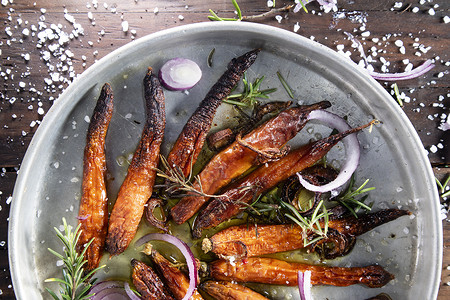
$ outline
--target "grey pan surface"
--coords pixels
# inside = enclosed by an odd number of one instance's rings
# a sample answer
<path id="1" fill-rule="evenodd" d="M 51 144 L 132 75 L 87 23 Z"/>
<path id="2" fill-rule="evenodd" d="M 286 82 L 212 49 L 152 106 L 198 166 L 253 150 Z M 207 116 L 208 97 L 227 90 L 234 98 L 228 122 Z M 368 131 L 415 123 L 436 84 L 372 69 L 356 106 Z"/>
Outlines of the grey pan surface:
<path id="1" fill-rule="evenodd" d="M 127 159 L 133 152 L 139 139 L 145 114 L 142 96 L 142 80 L 149 65 L 158 71 L 164 62 L 173 57 L 184 57 L 196 61 L 204 71 L 202 81 L 187 93 L 166 91 L 167 124 L 162 152 L 166 154 L 186 121 L 208 90 L 223 72 L 230 59 L 258 46 L 262 50 L 257 60 L 248 73 L 250 78 L 265 75 L 263 87 L 279 87 L 271 99 L 288 99 L 275 74 L 280 70 L 293 89 L 298 102 L 307 104 L 327 99 L 334 105 L 328 110 L 347 118 L 351 126 L 361 125 L 375 118 L 384 122 L 371 132 L 365 131 L 358 135 L 362 150 L 361 161 L 356 173 L 357 184 L 369 177 L 371 186 L 377 187 L 370 197 L 376 211 L 387 207 L 409 209 L 413 214 L 382 226 L 360 237 L 355 248 L 348 256 L 336 260 L 319 262 L 315 256 L 299 251 L 280 254 L 280 258 L 339 266 L 356 266 L 380 264 L 397 277 L 381 289 L 371 289 L 358 285 L 346 287 L 315 286 L 312 291 L 316 299 L 365 299 L 383 292 L 388 293 L 394 299 L 435 299 L 438 291 L 442 256 L 442 230 L 439 215 L 439 202 L 431 167 L 417 134 L 404 113 L 382 87 L 348 59 L 317 43 L 290 32 L 259 24 L 218 22 L 187 25 L 149 35 L 133 42 L 109 54 L 87 70 L 70 85 L 50 109 L 36 133 L 25 156 L 14 191 L 9 224 L 9 240 L 10 260 L 14 289 L 18 299 L 49 299 L 44 287 L 56 287 L 43 282 L 47 278 L 61 275 L 56 259 L 46 248 L 61 250 L 52 227 L 59 227 L 63 216 L 75 227 L 81 189 L 82 159 L 88 122 L 103 82 L 110 82 L 115 93 L 115 112 L 107 135 L 108 193 L 112 203 L 126 173 Z M 99 278 L 128 278 L 130 269 L 129 257 L 143 255 L 131 246 L 127 253 L 111 260 L 105 258 L 106 268 L 98 274 Z M 299 296 L 295 288 L 254 286 L 273 299 L 294 299 Z M 229 106 L 223 104 L 217 113 L 212 130 L 216 130 L 233 121 L 234 110 Z M 326 128 L 312 124 L 290 143 L 294 146 L 302 144 L 313 135 L 326 134 Z M 330 154 L 329 160 L 339 166 L 344 156 L 342 146 L 338 146 Z M 212 67 L 207 66 L 207 55 L 215 47 Z M 182 228 L 174 233 L 185 240 L 187 229 Z M 142 223 L 138 236 L 152 230 Z"/>

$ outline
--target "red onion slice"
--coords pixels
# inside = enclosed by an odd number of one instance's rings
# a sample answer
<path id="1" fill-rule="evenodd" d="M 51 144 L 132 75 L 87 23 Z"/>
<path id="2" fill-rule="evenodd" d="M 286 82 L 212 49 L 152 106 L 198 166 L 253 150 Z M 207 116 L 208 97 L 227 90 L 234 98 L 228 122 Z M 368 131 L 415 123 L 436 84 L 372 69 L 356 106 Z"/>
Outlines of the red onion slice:
<path id="1" fill-rule="evenodd" d="M 132 291 L 128 282 L 125 282 L 124 285 L 124 289 L 126 293 L 131 300 L 141 300 L 141 298 L 139 297 Z"/>
<path id="2" fill-rule="evenodd" d="M 160 240 L 168 242 L 172 244 L 178 248 L 185 257 L 189 272 L 189 277 L 190 281 L 188 290 L 182 300 L 187 300 L 191 297 L 195 290 L 198 283 L 198 279 L 197 268 L 194 255 L 187 244 L 183 241 L 174 236 L 167 234 L 156 233 L 152 233 L 146 235 L 142 237 L 134 244 L 138 247 L 152 240 Z"/>
<path id="3" fill-rule="evenodd" d="M 359 164 L 360 152 L 360 145 L 355 133 L 353 133 L 344 138 L 342 141 L 345 147 L 346 154 L 347 158 L 336 179 L 322 186 L 318 186 L 311 184 L 307 181 L 298 173 L 299 180 L 303 187 L 311 191 L 323 193 L 337 189 L 349 180 Z M 311 112 L 308 117 L 308 120 L 318 120 L 320 121 L 329 127 L 337 129 L 340 133 L 351 129 L 344 119 L 337 115 L 323 110 L 317 110 Z"/>
<path id="4" fill-rule="evenodd" d="M 394 73 L 381 73 L 370 71 L 369 70 L 369 74 L 375 79 L 380 80 L 390 81 L 405 80 L 416 78 L 426 73 L 436 66 L 430 61 L 432 60 L 427 60 L 421 65 L 415 68 L 408 72 Z"/>
<path id="5" fill-rule="evenodd" d="M 103 290 L 113 288 L 122 288 L 124 287 L 124 283 L 121 281 L 106 280 L 106 281 L 99 282 L 97 283 L 90 289 L 89 294 L 95 294 L 94 296 L 89 299 L 93 300 L 96 300 L 97 293 L 98 293 Z"/>
<path id="6" fill-rule="evenodd" d="M 159 72 L 159 78 L 164 87 L 170 90 L 186 90 L 192 88 L 201 78 L 202 72 L 199 66 L 193 61 L 188 59 L 182 58 L 175 58 L 166 62 L 161 68 Z"/>
<path id="7" fill-rule="evenodd" d="M 299 289 L 300 297 L 301 300 L 310 300 L 312 299 L 311 292 L 311 271 L 306 271 L 304 272 L 298 271 L 298 285 Z"/>
<path id="8" fill-rule="evenodd" d="M 93 300 L 128 300 L 130 299 L 124 289 L 120 287 L 114 287 L 110 288 L 106 288 L 97 292 L 97 293 L 89 299 Z"/>

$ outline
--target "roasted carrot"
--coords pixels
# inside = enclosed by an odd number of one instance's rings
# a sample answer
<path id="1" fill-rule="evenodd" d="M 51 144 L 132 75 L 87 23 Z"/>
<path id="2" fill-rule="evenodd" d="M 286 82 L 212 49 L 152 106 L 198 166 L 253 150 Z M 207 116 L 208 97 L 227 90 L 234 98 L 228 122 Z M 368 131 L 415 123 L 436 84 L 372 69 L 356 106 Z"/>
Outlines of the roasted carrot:
<path id="1" fill-rule="evenodd" d="M 271 225 L 248 225 L 232 226 L 215 234 L 210 238 L 205 238 L 202 244 L 202 248 L 205 252 L 212 251 L 221 258 L 227 259 L 231 258 L 238 259 L 304 248 L 303 231 L 301 227 L 293 224 Z M 396 219 L 401 216 L 409 214 L 408 210 L 388 209 L 377 212 L 363 215 L 357 218 L 352 215 L 329 221 L 327 226 L 331 229 L 335 229 L 339 234 L 352 237 L 360 235 L 378 226 Z M 323 242 L 330 242 L 331 236 L 330 239 L 324 238 Z M 310 231 L 307 235 L 314 234 Z"/>
<path id="2" fill-rule="evenodd" d="M 131 260 L 132 268 L 132 277 L 133 283 L 140 294 L 142 299 L 147 300 L 170 300 L 174 299 L 167 290 L 166 286 L 164 284 L 152 268 L 151 268 L 144 263 L 135 259 Z"/>
<path id="3" fill-rule="evenodd" d="M 256 292 L 244 286 L 235 283 L 224 281 L 208 281 L 201 284 L 200 288 L 207 292 L 208 294 L 212 296 L 217 300 L 267 300 L 269 299 Z"/>
<path id="4" fill-rule="evenodd" d="M 185 295 L 189 287 L 189 278 L 169 261 L 163 256 L 156 251 L 152 249 L 151 256 L 153 261 L 156 267 L 163 278 L 164 282 L 177 300 L 181 300 Z M 201 295 L 195 290 L 190 299 L 195 300 L 199 300 L 203 299 Z"/>
<path id="5" fill-rule="evenodd" d="M 225 260 L 218 260 L 209 264 L 209 270 L 211 277 L 217 280 L 244 282 L 252 282 L 293 286 L 297 285 L 297 277 L 298 271 L 311 271 L 311 284 L 316 285 L 348 286 L 355 284 L 363 284 L 371 288 L 382 287 L 395 277 L 391 274 L 384 270 L 381 266 L 373 265 L 362 267 L 333 267 L 327 266 L 309 265 L 301 263 L 289 262 L 271 258 L 265 258 L 255 257 L 234 262 L 230 262 Z"/>
<path id="6" fill-rule="evenodd" d="M 214 227 L 239 213 L 244 206 L 254 198 L 267 191 L 296 173 L 312 165 L 322 158 L 331 148 L 346 136 L 362 129 L 362 127 L 358 127 L 345 132 L 336 134 L 308 144 L 293 151 L 281 159 L 263 165 L 230 187 L 219 197 L 214 198 L 198 215 L 195 220 L 193 231 L 194 238 L 200 238 L 202 230 Z"/>
<path id="7" fill-rule="evenodd" d="M 114 255 L 122 253 L 127 247 L 135 235 L 139 223 L 143 215 L 145 202 L 151 197 L 156 174 L 155 168 L 156 168 L 159 160 L 160 146 L 163 139 L 165 124 L 165 107 L 163 91 L 157 78 L 152 72 L 150 67 L 144 79 L 144 95 L 146 103 L 147 113 L 147 118 L 139 144 L 135 152 L 124 181 L 120 189 L 110 217 L 106 246 L 108 252 Z"/>
<path id="8" fill-rule="evenodd" d="M 106 237 L 108 220 L 108 201 L 105 182 L 106 165 L 105 158 L 105 139 L 107 131 L 113 112 L 113 93 L 110 85 L 106 82 L 103 86 L 90 122 L 87 135 L 87 142 L 84 151 L 82 191 L 81 201 L 78 216 L 81 234 L 77 244 L 77 251 L 81 252 L 89 241 L 93 239 L 85 254 L 87 262 L 85 269 L 89 271 L 98 267 L 99 261 L 104 250 L 104 246 Z"/>
<path id="9" fill-rule="evenodd" d="M 225 72 L 209 91 L 196 110 L 188 120 L 169 154 L 167 159 L 170 167 L 177 166 L 186 177 L 190 174 L 191 166 L 195 163 L 209 131 L 216 111 L 222 100 L 226 98 L 238 82 L 243 74 L 255 61 L 260 50 L 256 49 L 246 53 L 239 57 L 232 59 Z"/>
<path id="10" fill-rule="evenodd" d="M 221 188 L 229 184 L 232 180 L 260 163 L 258 159 L 259 154 L 255 149 L 261 152 L 273 151 L 277 151 L 298 133 L 305 125 L 307 121 L 307 117 L 311 111 L 330 107 L 330 102 L 323 101 L 312 105 L 296 107 L 283 111 L 275 117 L 260 126 L 213 157 L 199 174 L 198 177 L 199 182 L 194 183 L 194 187 L 198 190 L 201 186 L 203 192 L 207 194 L 214 194 Z M 206 196 L 190 195 L 181 199 L 171 210 L 171 214 L 174 221 L 178 224 L 182 224 L 196 213 L 208 199 Z"/>

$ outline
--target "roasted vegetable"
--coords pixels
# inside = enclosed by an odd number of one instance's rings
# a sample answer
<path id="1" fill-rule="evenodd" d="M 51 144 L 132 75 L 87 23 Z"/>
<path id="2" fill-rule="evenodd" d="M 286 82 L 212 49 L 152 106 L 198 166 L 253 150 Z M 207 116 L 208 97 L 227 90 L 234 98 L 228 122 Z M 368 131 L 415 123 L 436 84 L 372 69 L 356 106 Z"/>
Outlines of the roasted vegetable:
<path id="1" fill-rule="evenodd" d="M 77 252 L 82 252 L 86 244 L 93 239 L 92 243 L 86 251 L 85 256 L 87 263 L 84 267 L 88 271 L 95 269 L 99 265 L 99 261 L 104 250 L 104 246 L 107 232 L 108 218 L 108 201 L 105 182 L 106 165 L 105 158 L 105 139 L 107 131 L 113 112 L 113 92 L 110 85 L 106 82 L 103 86 L 90 122 L 87 135 L 87 143 L 84 150 L 82 190 L 82 194 L 78 217 L 81 233 L 77 245 Z"/>
<path id="2" fill-rule="evenodd" d="M 151 268 L 144 263 L 135 259 L 134 258 L 131 262 L 133 268 L 132 273 L 132 277 L 133 283 L 140 294 L 142 299 L 147 300 L 170 300 L 174 299 L 167 290 L 166 286 L 164 284 L 152 268 Z"/>
<path id="3" fill-rule="evenodd" d="M 212 251 L 221 258 L 228 259 L 241 259 L 249 257 L 304 248 L 303 236 L 304 232 L 300 226 L 292 224 L 274 225 L 258 225 L 243 225 L 230 227 L 217 233 L 210 238 L 204 238 L 202 248 L 205 252 Z M 358 218 L 351 216 L 328 221 L 328 225 L 329 229 L 333 229 L 337 232 L 331 231 L 330 236 L 320 241 L 320 244 L 335 243 L 333 249 L 328 249 L 323 253 L 328 259 L 333 252 L 334 257 L 348 253 L 353 245 L 351 242 L 353 237 L 360 235 L 378 226 L 396 219 L 401 216 L 409 214 L 408 210 L 388 209 L 374 213 L 363 215 Z M 318 243 L 309 247 L 321 251 Z M 339 243 L 335 242 L 338 238 L 349 241 L 347 243 L 341 242 Z M 307 236 L 313 233 L 308 231 Z"/>
<path id="4" fill-rule="evenodd" d="M 161 199 L 152 197 L 147 202 L 145 206 L 145 217 L 148 223 L 153 226 L 157 228 L 162 230 L 167 233 L 168 229 L 166 222 L 167 220 L 163 207 L 164 205 L 163 201 Z M 161 211 L 161 219 L 158 219 L 154 214 L 154 210 L 156 207 L 160 207 Z"/>
<path id="5" fill-rule="evenodd" d="M 252 290 L 244 286 L 235 283 L 224 281 L 208 281 L 201 284 L 200 288 L 207 292 L 208 294 L 212 296 L 217 300 L 268 300 L 267 298 Z"/>
<path id="6" fill-rule="evenodd" d="M 345 132 L 336 134 L 308 144 L 293 151 L 284 157 L 276 161 L 271 162 L 261 166 L 226 190 L 220 197 L 215 198 L 200 212 L 195 220 L 193 232 L 194 238 L 200 238 L 202 230 L 216 226 L 224 221 L 229 219 L 237 214 L 254 198 L 267 191 L 296 173 L 312 165 L 319 160 L 337 143 L 349 134 L 359 131 L 362 127 L 358 127 Z"/>
<path id="7" fill-rule="evenodd" d="M 274 101 L 260 105 L 256 105 L 251 116 L 249 116 L 238 107 L 236 105 L 236 109 L 238 109 L 241 114 L 240 120 L 238 125 L 234 129 L 227 128 L 211 134 L 207 138 L 207 143 L 209 148 L 214 151 L 218 151 L 222 149 L 232 143 L 235 139 L 237 135 L 243 136 L 250 132 L 254 128 L 258 125 L 265 115 L 275 112 L 280 112 L 286 109 L 292 105 L 292 101 Z"/>
<path id="8" fill-rule="evenodd" d="M 138 226 L 144 211 L 144 206 L 152 194 L 156 173 L 155 169 L 159 160 L 160 146 L 163 138 L 165 125 L 165 107 L 163 91 L 161 86 L 156 76 L 152 72 L 150 67 L 144 79 L 144 95 L 146 103 L 147 113 L 147 118 L 139 144 L 135 152 L 127 173 L 126 177 L 120 189 L 110 217 L 106 246 L 108 251 L 113 255 L 121 254 L 127 247 L 135 235 Z"/>
<path id="9" fill-rule="evenodd" d="M 163 278 L 168 288 L 172 293 L 177 300 L 181 300 L 185 295 L 189 287 L 189 281 L 188 277 L 163 256 L 153 249 L 151 252 L 151 257 L 156 267 Z M 201 295 L 195 290 L 190 299 L 194 300 L 198 300 L 203 299 Z"/>
<path id="10" fill-rule="evenodd" d="M 293 286 L 297 285 L 297 275 L 298 271 L 311 271 L 311 284 L 316 285 L 348 286 L 355 284 L 363 284 L 371 288 L 382 287 L 395 277 L 380 266 L 374 265 L 362 267 L 337 267 L 310 265 L 299 263 L 288 262 L 271 258 L 263 258 L 255 257 L 233 262 L 222 260 L 218 260 L 209 264 L 209 268 L 210 276 L 217 280 L 244 282 L 252 282 Z"/>
<path id="11" fill-rule="evenodd" d="M 195 163 L 203 145 L 212 123 L 216 111 L 222 100 L 226 98 L 234 87 L 239 81 L 244 72 L 253 64 L 257 57 L 259 49 L 255 49 L 237 58 L 232 59 L 228 66 L 227 70 L 213 86 L 202 101 L 199 106 L 187 122 L 169 154 L 167 159 L 171 167 L 177 166 L 186 177 L 190 174 L 191 166 Z"/>
<path id="12" fill-rule="evenodd" d="M 253 166 L 260 164 L 259 158 L 263 155 L 267 155 L 264 159 L 270 158 L 270 156 L 279 157 L 282 152 L 280 149 L 285 143 L 291 139 L 303 128 L 306 123 L 308 115 L 311 111 L 329 107 L 331 103 L 324 101 L 312 105 L 296 107 L 286 110 L 282 112 L 245 136 L 236 141 L 211 159 L 198 176 L 199 182 L 194 183 L 194 188 L 202 188 L 202 191 L 207 194 L 213 194 L 229 183 L 235 178 L 247 171 Z M 177 224 L 181 224 L 194 215 L 209 198 L 202 196 L 193 195 L 182 198 L 172 209 L 171 212 L 172 217 Z"/>

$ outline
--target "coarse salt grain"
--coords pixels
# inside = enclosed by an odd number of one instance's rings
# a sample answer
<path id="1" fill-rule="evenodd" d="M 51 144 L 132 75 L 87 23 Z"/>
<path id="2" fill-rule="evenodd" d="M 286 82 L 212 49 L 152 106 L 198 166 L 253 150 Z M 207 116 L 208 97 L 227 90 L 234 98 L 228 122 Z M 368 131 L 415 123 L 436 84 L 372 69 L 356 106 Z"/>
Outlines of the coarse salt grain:
<path id="1" fill-rule="evenodd" d="M 122 29 L 123 32 L 128 32 L 129 26 L 128 21 L 124 21 L 121 23 Z"/>
<path id="2" fill-rule="evenodd" d="M 444 16 L 443 18 L 443 22 L 446 24 L 450 22 L 450 17 L 448 16 Z"/>

